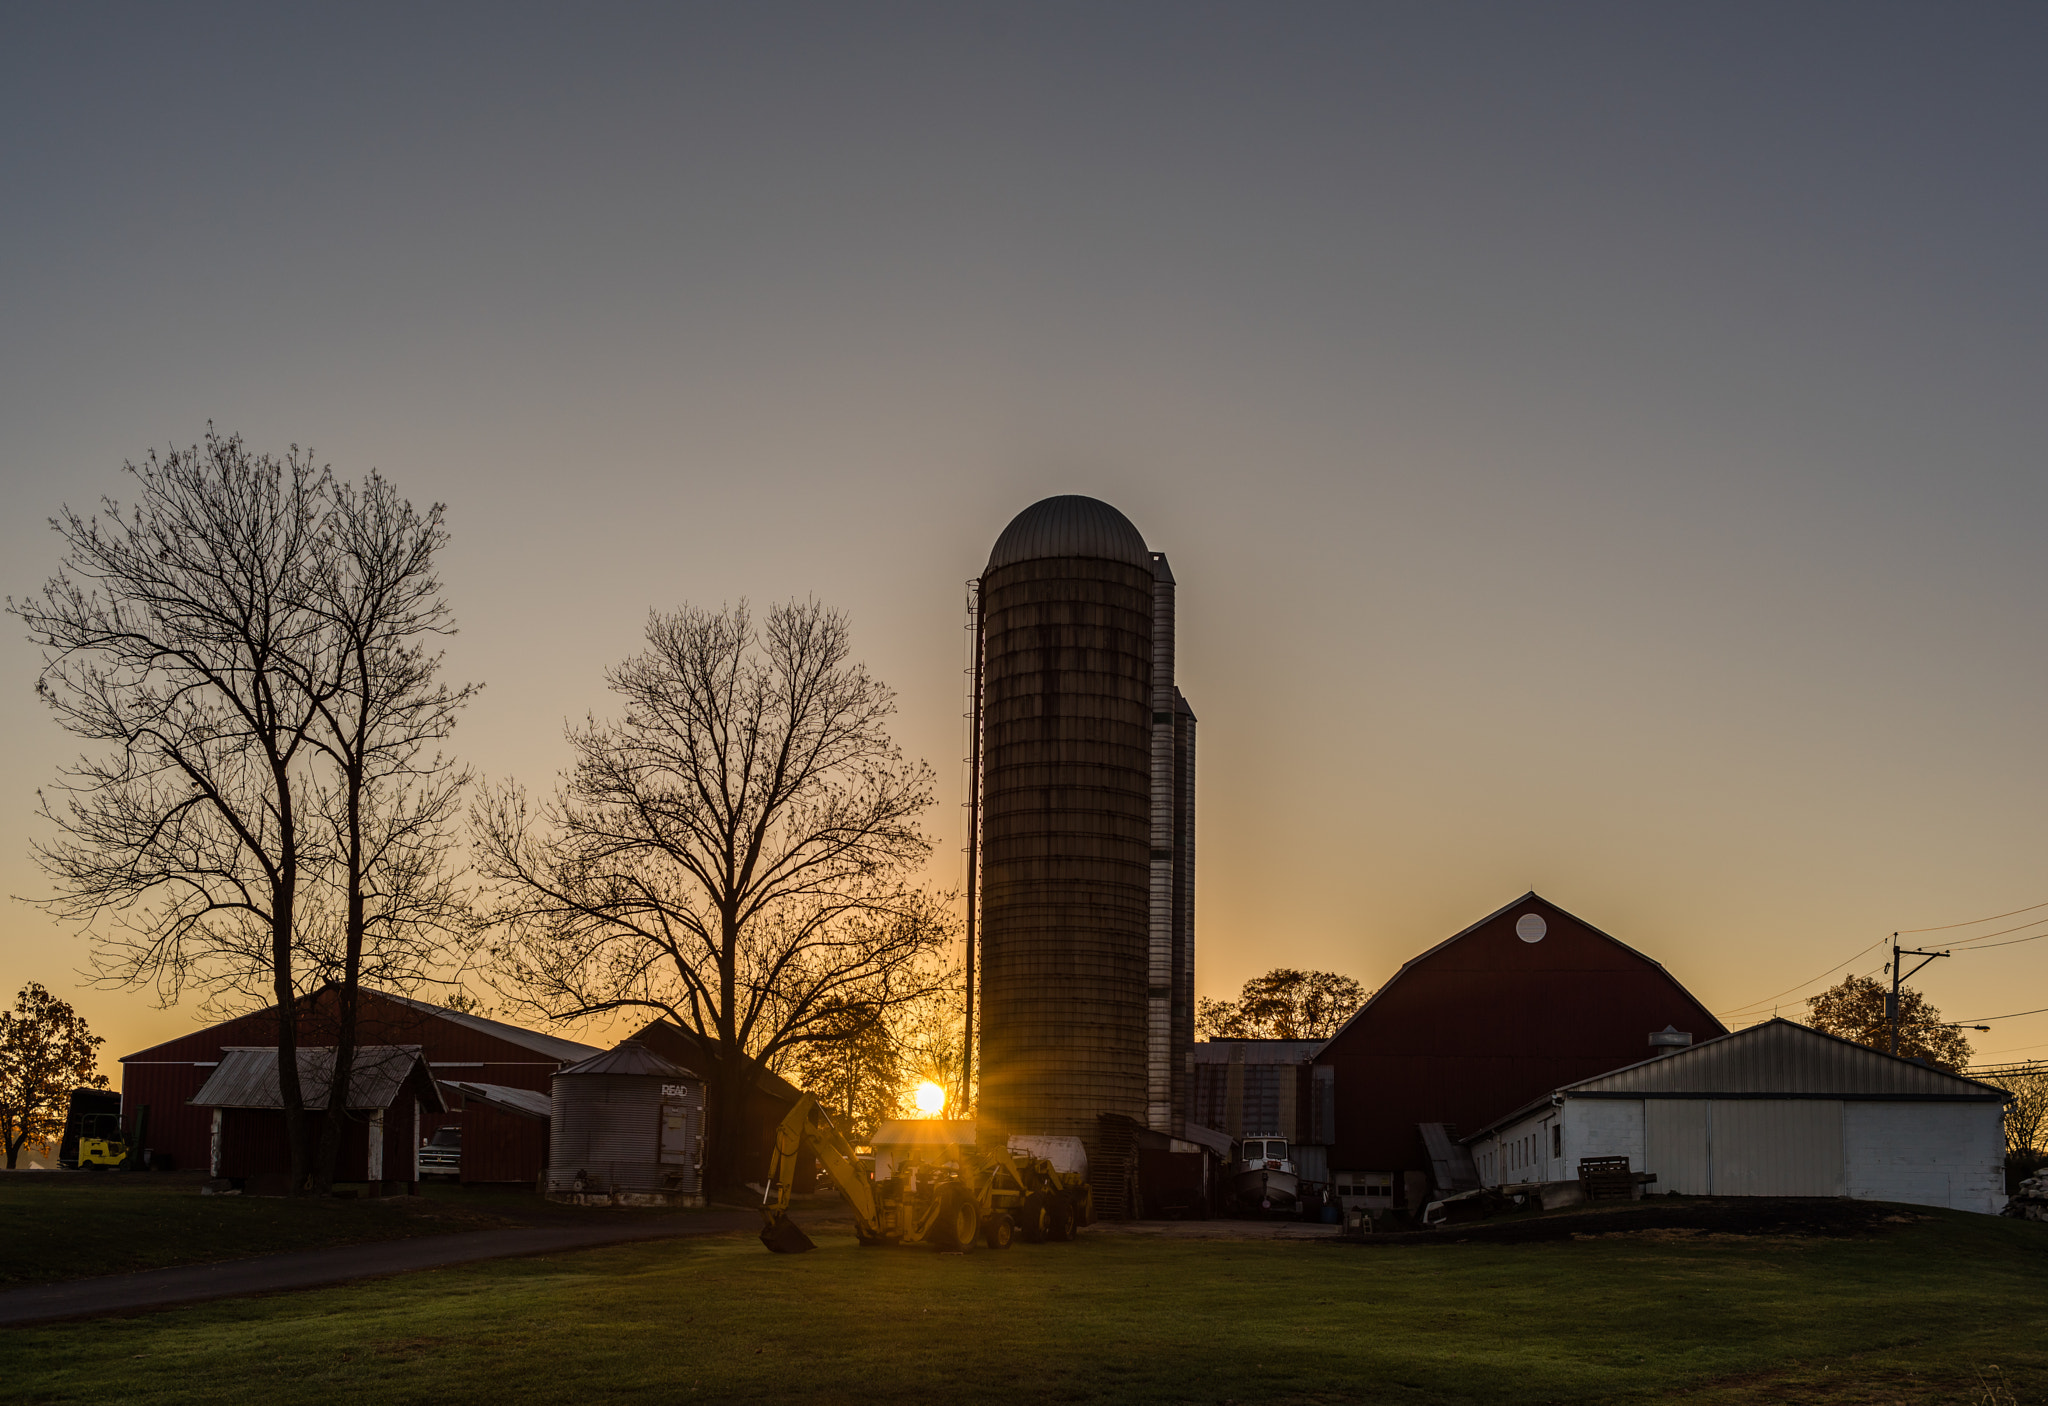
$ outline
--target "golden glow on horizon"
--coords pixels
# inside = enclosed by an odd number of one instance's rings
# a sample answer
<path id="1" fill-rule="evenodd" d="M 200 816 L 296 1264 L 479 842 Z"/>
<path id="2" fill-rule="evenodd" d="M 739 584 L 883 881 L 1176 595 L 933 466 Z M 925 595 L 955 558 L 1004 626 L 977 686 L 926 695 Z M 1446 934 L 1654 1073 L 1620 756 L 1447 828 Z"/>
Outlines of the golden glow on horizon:
<path id="1" fill-rule="evenodd" d="M 947 1098 L 945 1090 L 938 1084 L 930 1080 L 925 1080 L 918 1085 L 914 1093 L 914 1102 L 920 1116 L 930 1118 L 939 1116 L 945 1109 Z"/>

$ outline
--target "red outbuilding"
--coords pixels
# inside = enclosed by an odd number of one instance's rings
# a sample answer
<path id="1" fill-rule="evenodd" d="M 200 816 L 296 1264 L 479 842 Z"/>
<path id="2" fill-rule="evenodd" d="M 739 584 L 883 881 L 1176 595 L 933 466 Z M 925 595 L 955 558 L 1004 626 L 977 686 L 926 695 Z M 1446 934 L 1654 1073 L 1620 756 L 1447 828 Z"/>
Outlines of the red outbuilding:
<path id="1" fill-rule="evenodd" d="M 1385 1189 L 1376 1199 L 1392 1205 L 1408 1202 L 1447 1182 L 1423 1138 L 1422 1125 L 1443 1123 L 1451 1136 L 1477 1129 L 1545 1092 L 1651 1056 L 1650 1035 L 1670 1028 L 1701 1040 L 1726 1033 L 1723 1026 L 1658 963 L 1532 892 L 1409 961 L 1346 1023 L 1316 1056 L 1312 1073 L 1319 1139 L 1330 1142 L 1330 1167 L 1340 1181 Z"/>
<path id="2" fill-rule="evenodd" d="M 417 1046 L 367 1045 L 355 1049 L 340 1134 L 336 1180 L 369 1183 L 373 1195 L 395 1188 L 410 1188 L 418 1179 L 416 1156 L 425 1117 L 447 1108 Z M 191 1102 L 210 1117 L 211 1173 L 249 1191 L 283 1195 L 290 1183 L 290 1156 L 279 1076 L 277 1048 L 229 1048 Z M 335 1048 L 302 1046 L 296 1051 L 299 1082 L 307 1105 L 325 1109 L 334 1078 Z M 308 1113 L 312 1138 L 320 1138 L 328 1113 Z"/>
<path id="3" fill-rule="evenodd" d="M 555 1070 L 602 1052 L 596 1047 L 401 996 L 363 990 L 356 1039 L 363 1045 L 416 1046 L 437 1079 L 547 1092 Z M 122 1058 L 122 1118 L 131 1137 L 138 1135 L 153 1154 L 168 1154 L 174 1167 L 193 1170 L 211 1165 L 212 1111 L 191 1102 L 231 1047 L 277 1047 L 278 1033 L 275 1006 L 202 1029 Z M 335 990 L 324 987 L 302 998 L 298 1006 L 298 1043 L 304 1048 L 335 1044 Z M 437 1105 L 422 1124 L 426 1134 L 456 1115 Z M 536 1148 L 545 1145 L 529 1129 L 506 1127 Z M 538 1176 L 538 1162 L 528 1169 L 522 1156 L 520 1181 Z"/>
<path id="4" fill-rule="evenodd" d="M 444 1080 L 439 1087 L 451 1110 L 459 1115 L 459 1180 L 464 1183 L 516 1183 L 535 1186 L 547 1163 L 550 1134 L 551 1096 L 545 1093 L 477 1082 Z"/>

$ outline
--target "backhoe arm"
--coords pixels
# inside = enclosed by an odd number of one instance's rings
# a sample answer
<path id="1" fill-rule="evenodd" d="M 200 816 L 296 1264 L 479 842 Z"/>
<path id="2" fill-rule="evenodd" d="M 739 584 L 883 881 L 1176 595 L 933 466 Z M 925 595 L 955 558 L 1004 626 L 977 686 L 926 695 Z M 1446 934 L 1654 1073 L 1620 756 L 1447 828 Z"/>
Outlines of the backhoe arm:
<path id="1" fill-rule="evenodd" d="M 859 1165 L 852 1149 L 811 1094 L 802 1095 L 777 1127 L 769 1181 L 763 1200 L 764 1227 L 760 1237 L 770 1251 L 793 1253 L 814 1248 L 808 1237 L 787 1218 L 799 1156 L 803 1145 L 808 1141 L 821 1166 L 845 1199 L 858 1225 L 869 1234 L 879 1234 L 879 1210 L 871 1182 Z"/>

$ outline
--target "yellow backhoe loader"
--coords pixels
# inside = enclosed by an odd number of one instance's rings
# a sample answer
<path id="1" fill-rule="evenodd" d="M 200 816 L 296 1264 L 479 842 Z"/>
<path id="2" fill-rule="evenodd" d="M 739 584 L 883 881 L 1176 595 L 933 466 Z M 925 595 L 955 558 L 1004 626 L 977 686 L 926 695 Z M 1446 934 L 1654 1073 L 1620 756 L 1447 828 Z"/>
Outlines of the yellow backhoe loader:
<path id="1" fill-rule="evenodd" d="M 875 1180 L 861 1167 L 854 1152 L 811 1095 L 802 1095 L 778 1127 L 769 1181 L 764 1190 L 762 1244 L 775 1253 L 799 1253 L 814 1248 L 814 1242 L 787 1217 L 800 1150 L 808 1143 L 822 1171 L 839 1190 L 852 1212 L 857 1240 L 868 1246 L 930 1244 L 943 1249 L 1007 1248 L 1015 1237 L 1031 1242 L 1068 1240 L 1091 1216 L 1090 1189 L 1082 1176 L 1058 1172 L 1047 1159 L 1012 1153 L 1006 1144 L 961 1142 L 920 1146 L 917 1157 L 897 1162 L 886 1179 Z"/>

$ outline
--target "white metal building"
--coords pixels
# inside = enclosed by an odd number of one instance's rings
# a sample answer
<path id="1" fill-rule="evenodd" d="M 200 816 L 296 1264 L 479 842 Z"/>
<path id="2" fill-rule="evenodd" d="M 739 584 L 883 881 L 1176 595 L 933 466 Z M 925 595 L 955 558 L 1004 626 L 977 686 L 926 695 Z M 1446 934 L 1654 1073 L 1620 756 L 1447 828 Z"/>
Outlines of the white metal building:
<path id="1" fill-rule="evenodd" d="M 1995 1214 L 2004 1204 L 2003 1090 L 1873 1050 L 1782 1019 L 1776 1019 L 1561 1088 L 1465 1138 L 1485 1185 L 1538 1184 L 1576 1179 L 1580 1158 L 1628 1157 L 1630 1169 L 1656 1175 L 1653 1191 L 1697 1195 L 1838 1196 L 1936 1206 Z"/>

